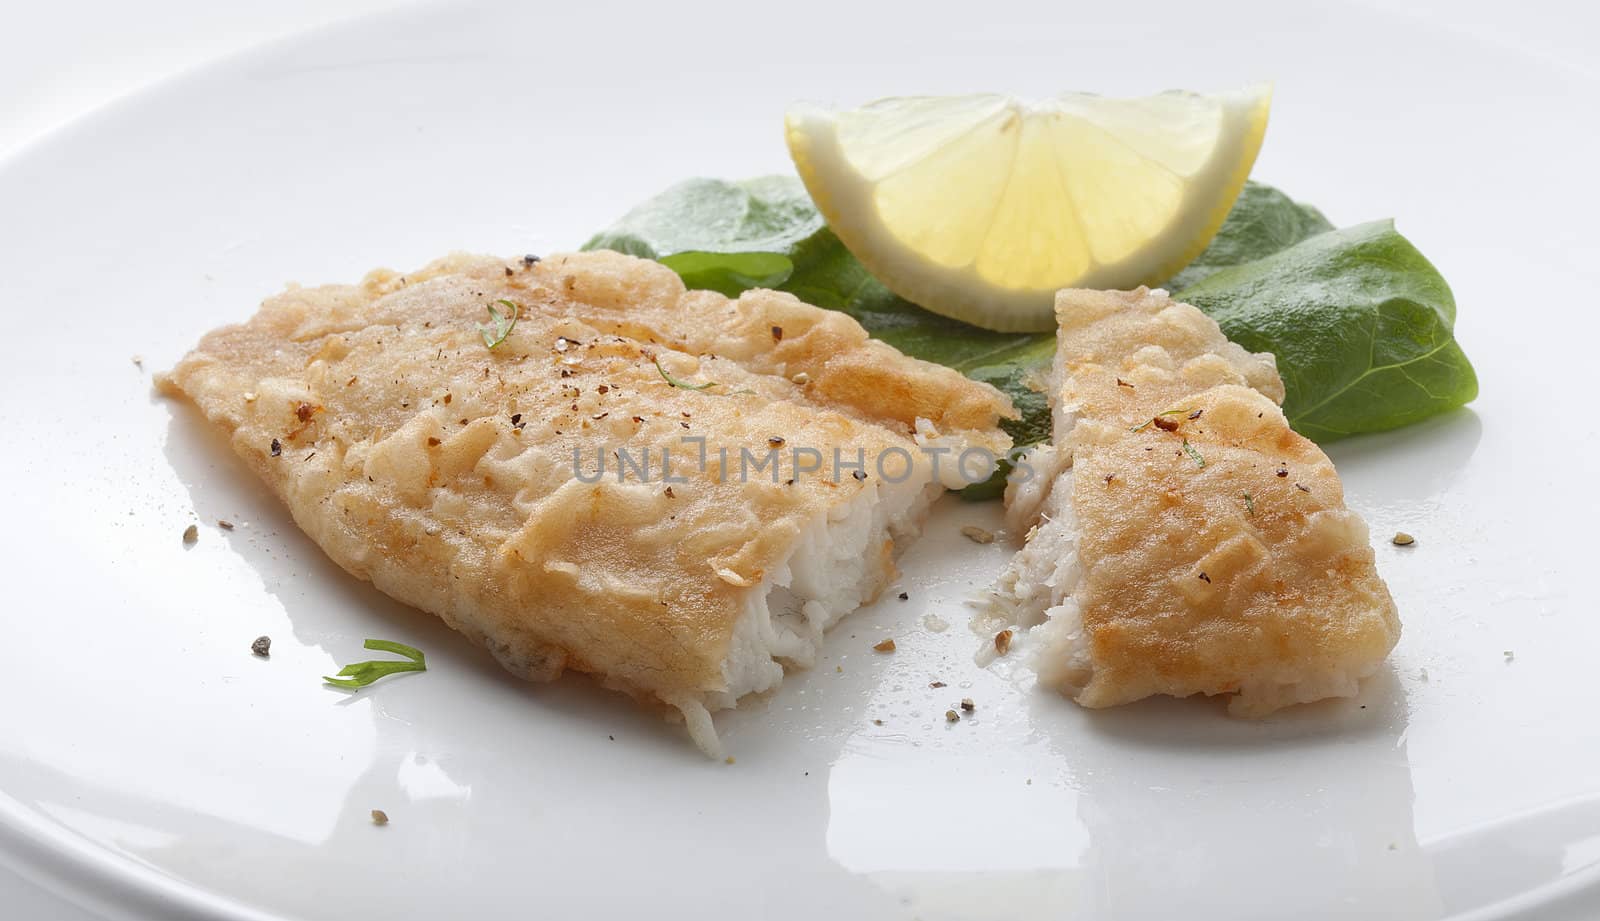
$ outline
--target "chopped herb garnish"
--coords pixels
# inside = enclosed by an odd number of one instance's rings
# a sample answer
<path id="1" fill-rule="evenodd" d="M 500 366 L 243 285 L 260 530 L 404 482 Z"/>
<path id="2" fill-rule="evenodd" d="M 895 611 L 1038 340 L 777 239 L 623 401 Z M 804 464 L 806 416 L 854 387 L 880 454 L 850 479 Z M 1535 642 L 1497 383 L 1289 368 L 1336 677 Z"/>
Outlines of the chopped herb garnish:
<path id="1" fill-rule="evenodd" d="M 499 299 L 488 305 L 487 309 L 492 325 L 482 325 L 477 327 L 487 348 L 493 349 L 502 343 L 513 330 L 520 315 L 520 305 L 507 299 Z M 498 305 L 503 305 L 511 310 L 508 317 L 498 309 Z"/>
<path id="2" fill-rule="evenodd" d="M 1247 509 L 1248 513 L 1253 517 L 1256 511 L 1251 493 L 1247 491 L 1242 492 L 1242 497 Z"/>
<path id="3" fill-rule="evenodd" d="M 699 391 L 703 391 L 716 385 L 715 380 L 696 385 L 678 379 L 669 374 L 657 359 L 652 360 L 663 379 L 670 385 L 675 388 Z"/>
<path id="4" fill-rule="evenodd" d="M 323 677 L 326 683 L 340 687 L 354 689 L 363 688 L 388 675 L 402 672 L 426 670 L 424 654 L 416 648 L 396 642 L 369 638 L 364 643 L 364 649 L 388 652 L 407 657 L 409 661 L 395 660 L 375 660 L 347 665 L 338 672 L 338 677 Z"/>
<path id="5" fill-rule="evenodd" d="M 1196 463 L 1198 467 L 1203 468 L 1207 465 L 1203 456 L 1185 439 L 1182 444 L 1183 451 Z"/>

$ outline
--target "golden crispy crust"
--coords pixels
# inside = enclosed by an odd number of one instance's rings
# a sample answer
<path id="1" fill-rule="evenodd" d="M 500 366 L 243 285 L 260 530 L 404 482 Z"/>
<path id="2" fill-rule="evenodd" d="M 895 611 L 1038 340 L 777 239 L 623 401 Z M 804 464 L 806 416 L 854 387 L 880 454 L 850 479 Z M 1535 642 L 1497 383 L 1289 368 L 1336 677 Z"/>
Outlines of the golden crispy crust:
<path id="1" fill-rule="evenodd" d="M 1064 373 L 1059 399 L 1077 404 L 1080 415 L 1066 440 L 1072 453 L 1071 492 L 1081 578 L 1074 596 L 1088 646 L 1090 674 L 1073 676 L 1078 702 L 1097 708 L 1153 695 L 1234 694 L 1233 711 L 1254 715 L 1351 685 L 1380 662 L 1396 642 L 1400 627 L 1394 604 L 1376 571 L 1366 525 L 1345 506 L 1340 481 L 1325 453 L 1290 428 L 1278 405 L 1284 391 L 1268 356 L 1250 356 L 1222 338 L 1214 322 L 1193 308 L 1144 290 L 1133 292 L 1062 292 L 1058 299 Z"/>
<path id="2" fill-rule="evenodd" d="M 1173 433 L 1150 426 L 1132 434 L 1121 423 L 1083 422 L 1076 428 L 1072 496 L 1079 526 L 1078 551 L 1083 574 L 1078 599 L 1095 671 L 1077 699 L 1087 706 L 1108 706 L 1157 694 L 1240 693 L 1239 708 L 1250 709 L 1252 691 L 1293 684 L 1324 672 L 1362 673 L 1385 656 L 1399 635 L 1395 606 L 1376 571 L 1366 525 L 1344 506 L 1341 485 L 1331 463 L 1314 444 L 1290 430 L 1275 403 L 1253 390 L 1225 384 L 1186 398 L 1200 418 L 1182 417 Z"/>
<path id="3" fill-rule="evenodd" d="M 1285 392 L 1271 353 L 1249 353 L 1223 335 L 1216 323 L 1193 306 L 1173 301 L 1165 292 L 1142 288 L 1131 291 L 1100 291 L 1069 289 L 1058 294 L 1056 308 L 1059 325 L 1056 373 L 1060 386 L 1057 403 L 1092 419 L 1113 420 L 1136 424 L 1173 409 L 1188 395 L 1222 383 L 1249 386 L 1280 404 Z"/>
<path id="4" fill-rule="evenodd" d="M 1009 441 L 993 426 L 1012 409 L 999 392 L 871 341 L 852 319 L 773 292 L 750 292 L 736 302 L 708 292 L 686 293 L 676 274 L 654 262 L 599 252 L 548 258 L 534 266 L 486 257 L 451 256 L 409 275 L 377 270 L 360 285 L 294 288 L 268 300 L 250 322 L 213 331 L 163 381 L 232 433 L 235 450 L 284 498 L 299 525 L 345 569 L 403 601 L 436 613 L 526 677 L 549 679 L 568 667 L 596 674 L 615 687 L 660 698 L 723 690 L 721 666 L 746 597 L 787 556 L 801 530 L 879 484 L 813 475 L 795 481 L 788 454 L 780 478 L 718 481 L 717 445 L 766 455 L 771 439 L 851 453 L 901 447 L 925 464 L 909 435 L 920 416 L 945 433 L 1003 452 Z M 504 342 L 490 350 L 476 329 L 498 298 L 521 305 L 520 319 Z M 617 450 L 651 458 L 654 482 L 618 481 Z M 588 472 L 605 456 L 604 479 L 590 484 L 572 477 L 574 452 Z M 702 473 L 684 435 L 708 438 L 709 466 Z M 664 449 L 685 483 L 660 483 Z M 699 391 L 671 386 L 655 362 L 678 380 L 716 385 Z"/>

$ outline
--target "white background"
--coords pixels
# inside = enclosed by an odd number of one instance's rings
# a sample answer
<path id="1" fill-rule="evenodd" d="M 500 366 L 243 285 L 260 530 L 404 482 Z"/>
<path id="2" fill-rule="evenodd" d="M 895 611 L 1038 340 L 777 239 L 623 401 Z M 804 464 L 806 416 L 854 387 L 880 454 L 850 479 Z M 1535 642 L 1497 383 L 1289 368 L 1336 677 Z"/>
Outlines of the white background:
<path id="1" fill-rule="evenodd" d="M 0 158 L 16 146 L 119 97 L 213 59 L 301 31 L 410 4 L 401 0 L 274 0 L 268 3 L 208 2 L 201 0 L 144 0 L 135 4 L 113 0 L 55 0 L 48 2 L 0 2 L 0 124 Z M 1371 0 L 1369 6 L 1397 6 L 1493 41 L 1531 51 L 1592 75 L 1600 75 L 1600 39 L 1594 27 L 1600 20 L 1592 5 L 1560 0 L 1509 3 L 1484 0 L 1425 0 L 1391 5 Z"/>

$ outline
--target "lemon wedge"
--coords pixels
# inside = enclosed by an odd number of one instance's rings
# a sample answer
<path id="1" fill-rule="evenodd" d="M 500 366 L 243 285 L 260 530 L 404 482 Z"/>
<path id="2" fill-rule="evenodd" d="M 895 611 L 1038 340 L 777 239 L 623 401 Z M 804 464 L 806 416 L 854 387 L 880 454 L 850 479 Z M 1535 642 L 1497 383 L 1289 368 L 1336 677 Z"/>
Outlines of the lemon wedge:
<path id="1" fill-rule="evenodd" d="M 1053 330 L 1053 294 L 1062 287 L 1126 288 L 1163 281 L 1202 252 L 1231 208 L 1254 163 L 1266 129 L 1271 90 L 1264 85 L 1210 96 L 1178 91 L 1129 100 L 1074 93 L 1034 102 L 1001 95 L 890 98 L 845 112 L 799 104 L 786 113 L 786 140 L 799 174 L 826 221 L 857 259 L 895 293 L 934 312 L 1000 332 Z"/>

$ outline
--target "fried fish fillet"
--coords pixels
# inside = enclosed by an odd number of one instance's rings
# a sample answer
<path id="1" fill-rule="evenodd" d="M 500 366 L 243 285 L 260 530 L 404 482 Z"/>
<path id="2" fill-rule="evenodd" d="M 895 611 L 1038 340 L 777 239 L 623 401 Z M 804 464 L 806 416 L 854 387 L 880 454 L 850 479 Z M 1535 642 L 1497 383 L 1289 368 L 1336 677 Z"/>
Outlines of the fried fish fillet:
<path id="1" fill-rule="evenodd" d="M 377 270 L 356 286 L 293 288 L 268 300 L 248 323 L 212 332 L 161 381 L 230 433 L 235 450 L 285 501 L 297 522 L 341 567 L 400 600 L 435 613 L 526 678 L 548 680 L 569 668 L 594 675 L 608 686 L 675 707 L 708 754 L 719 748 L 709 713 L 779 683 L 785 664 L 809 665 L 827 626 L 876 595 L 892 576 L 895 540 L 913 537 L 932 498 L 957 482 L 954 470 L 939 471 L 924 448 L 1006 450 L 1010 442 L 995 424 L 1014 412 L 1003 394 L 948 369 L 909 358 L 868 336 L 851 318 L 772 291 L 750 291 L 735 301 L 706 291 L 687 292 L 676 274 L 654 262 L 598 251 L 533 261 L 454 255 L 409 275 Z M 491 304 L 515 325 L 479 332 Z"/>
<path id="2" fill-rule="evenodd" d="M 1298 702 L 1355 694 L 1358 681 L 1375 670 L 1398 639 L 1400 627 L 1394 603 L 1375 568 L 1366 525 L 1345 507 L 1340 481 L 1325 453 L 1290 428 L 1278 405 L 1285 394 L 1271 354 L 1250 354 L 1224 337 L 1216 323 L 1195 308 L 1144 288 L 1132 292 L 1065 290 L 1057 295 L 1058 349 L 1052 385 L 1054 442 L 1029 456 L 1033 480 L 1015 476 L 1006 496 L 1012 523 L 1030 535 L 996 586 L 996 609 L 1010 622 L 1032 627 L 1026 640 L 1040 679 L 1088 707 L 1108 707 L 1153 695 L 1230 694 L 1230 713 L 1255 717 Z"/>

